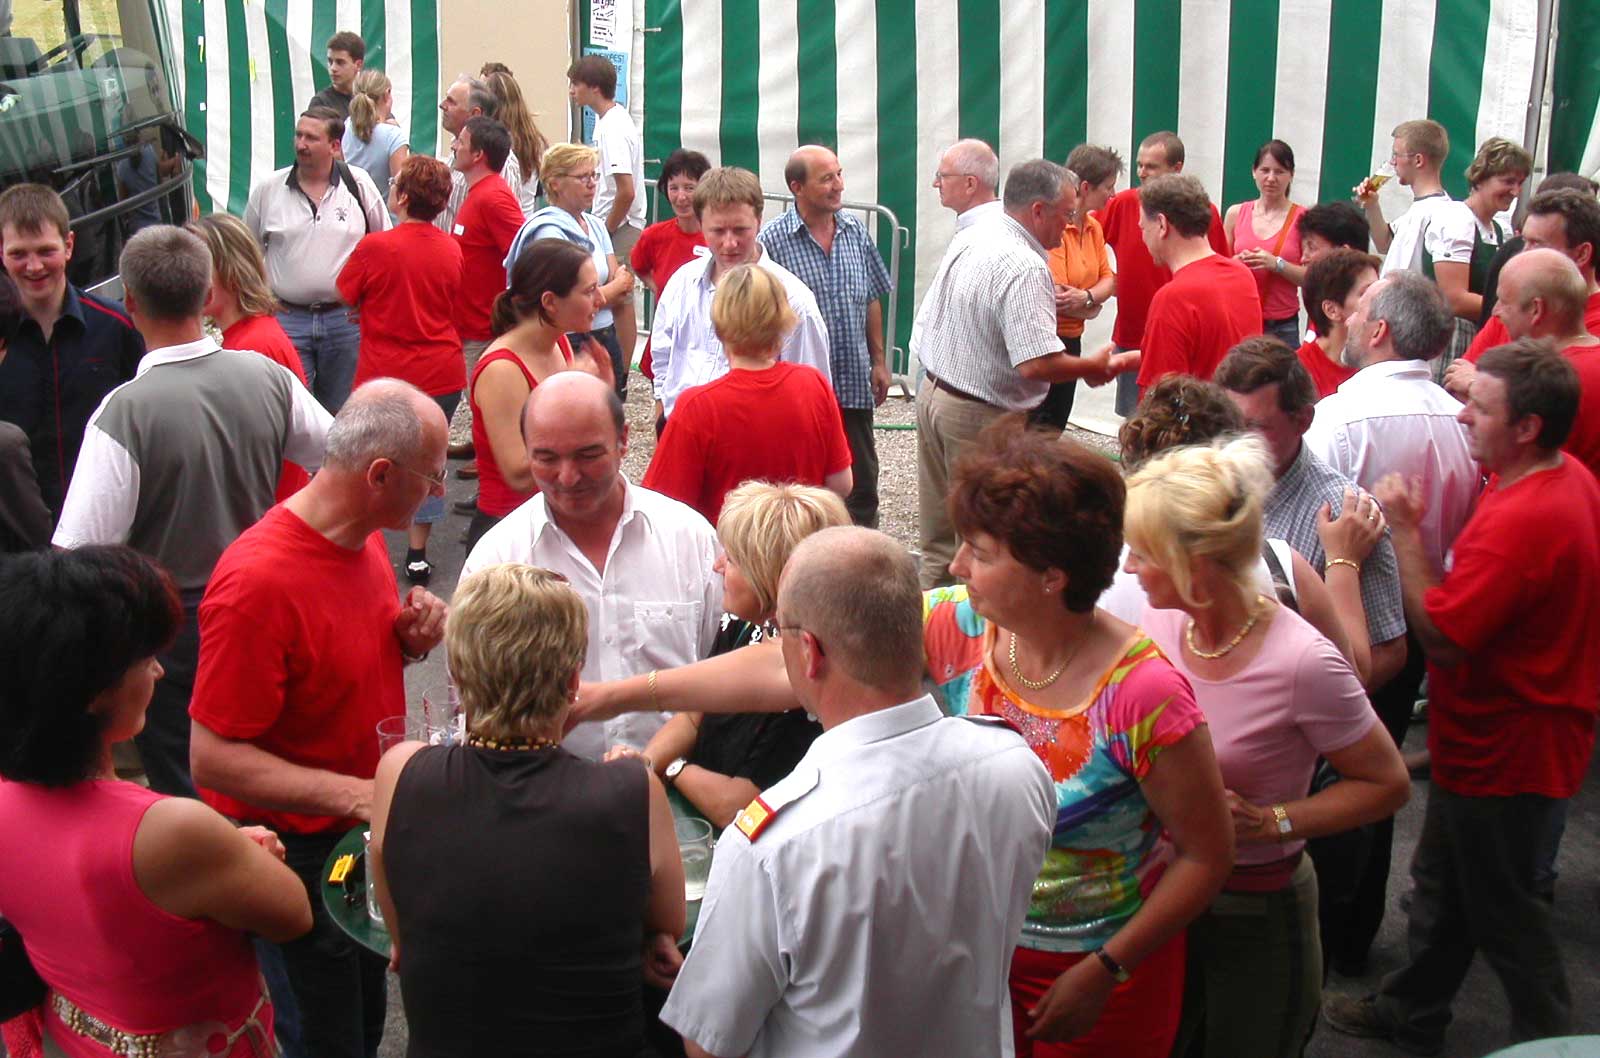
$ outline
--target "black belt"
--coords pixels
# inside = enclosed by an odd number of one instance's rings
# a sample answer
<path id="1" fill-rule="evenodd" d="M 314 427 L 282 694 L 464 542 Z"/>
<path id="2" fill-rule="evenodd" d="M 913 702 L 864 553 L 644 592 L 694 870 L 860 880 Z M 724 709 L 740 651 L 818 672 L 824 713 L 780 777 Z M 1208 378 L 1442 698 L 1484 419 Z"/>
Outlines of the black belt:
<path id="1" fill-rule="evenodd" d="M 990 406 L 990 402 L 963 391 L 929 373 L 926 377 L 931 380 L 935 388 L 946 392 L 959 399 Z"/>
<path id="2" fill-rule="evenodd" d="M 345 304 L 339 301 L 325 301 L 308 304 L 298 304 L 279 299 L 279 303 L 283 308 L 310 313 L 316 313 L 349 308 Z"/>

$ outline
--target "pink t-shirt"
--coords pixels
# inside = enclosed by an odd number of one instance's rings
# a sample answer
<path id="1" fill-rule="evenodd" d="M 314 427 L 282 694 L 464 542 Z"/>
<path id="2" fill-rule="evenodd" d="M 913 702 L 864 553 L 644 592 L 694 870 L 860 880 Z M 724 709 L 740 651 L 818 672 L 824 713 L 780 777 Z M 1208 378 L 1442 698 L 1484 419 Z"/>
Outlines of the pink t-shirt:
<path id="1" fill-rule="evenodd" d="M 1281 606 L 1275 611 L 1259 650 L 1243 670 L 1222 683 L 1197 677 L 1184 661 L 1182 641 L 1189 618 L 1183 611 L 1146 608 L 1140 624 L 1190 683 L 1206 719 L 1225 786 L 1253 805 L 1266 806 L 1306 797 L 1317 757 L 1343 749 L 1362 739 L 1378 720 L 1353 669 L 1331 644 L 1299 615 Z M 1240 865 L 1269 863 L 1299 851 L 1305 842 L 1293 841 L 1278 845 L 1240 845 L 1235 859 Z"/>

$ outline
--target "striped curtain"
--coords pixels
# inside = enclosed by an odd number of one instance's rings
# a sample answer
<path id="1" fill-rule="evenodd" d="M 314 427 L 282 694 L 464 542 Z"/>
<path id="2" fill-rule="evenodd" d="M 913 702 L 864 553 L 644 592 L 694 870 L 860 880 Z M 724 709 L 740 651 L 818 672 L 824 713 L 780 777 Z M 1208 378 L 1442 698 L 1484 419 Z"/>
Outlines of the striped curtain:
<path id="1" fill-rule="evenodd" d="M 208 157 L 196 163 L 196 195 L 202 212 L 219 211 L 243 214 L 251 186 L 279 168 L 294 163 L 293 134 L 297 116 L 315 93 L 328 86 L 324 42 L 338 30 L 355 29 L 366 43 L 365 66 L 386 71 L 393 83 L 394 115 L 409 134 L 412 151 L 435 155 L 439 132 L 437 104 L 440 61 L 437 0 L 151 0 L 178 59 L 174 80 L 185 126 L 205 144 Z"/>
<path id="2" fill-rule="evenodd" d="M 997 146 L 1004 167 L 1036 155 L 1062 160 L 1075 144 L 1087 141 L 1114 146 L 1131 162 L 1139 140 L 1150 132 L 1173 128 L 1187 143 L 1187 165 L 1223 207 L 1256 196 L 1250 171 L 1256 147 L 1273 136 L 1290 143 L 1298 163 L 1291 197 L 1304 204 L 1343 197 L 1390 154 L 1390 130 L 1402 120 L 1427 115 L 1445 124 L 1453 142 L 1444 177 L 1453 194 L 1465 194 L 1464 171 L 1479 142 L 1494 134 L 1522 142 L 1537 49 L 1538 0 L 857 0 L 642 0 L 644 138 L 646 158 L 660 159 L 679 144 L 757 171 L 768 189 L 782 189 L 781 167 L 797 142 L 836 144 L 850 199 L 883 202 L 912 229 L 912 246 L 902 271 L 898 345 L 907 344 L 913 306 L 953 233 L 954 219 L 930 185 L 940 150 L 959 137 L 979 137 Z M 1592 48 L 1573 62 L 1590 94 L 1567 115 L 1588 137 L 1600 84 Z M 1596 4 L 1565 0 L 1575 42 L 1596 40 Z"/>

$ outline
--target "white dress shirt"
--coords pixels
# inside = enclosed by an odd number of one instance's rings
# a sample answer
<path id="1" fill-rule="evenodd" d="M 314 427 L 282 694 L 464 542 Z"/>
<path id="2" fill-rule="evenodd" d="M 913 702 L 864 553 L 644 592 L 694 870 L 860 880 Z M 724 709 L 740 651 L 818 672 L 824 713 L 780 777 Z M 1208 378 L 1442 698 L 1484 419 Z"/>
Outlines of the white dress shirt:
<path id="1" fill-rule="evenodd" d="M 1408 479 L 1420 476 L 1427 507 L 1420 526 L 1423 543 L 1436 574 L 1442 574 L 1451 545 L 1468 518 L 1481 487 L 1481 471 L 1468 446 L 1465 428 L 1455 420 L 1463 405 L 1432 381 L 1428 361 L 1383 361 L 1364 368 L 1316 404 L 1313 422 L 1302 440 L 1313 453 L 1369 492 L 1381 478 L 1394 471 Z"/>
<path id="2" fill-rule="evenodd" d="M 697 511 L 664 495 L 625 482 L 624 507 L 610 542 L 603 571 L 598 572 L 570 537 L 550 517 L 543 494 L 533 497 L 484 534 L 463 566 L 462 578 L 482 568 L 512 561 L 561 572 L 583 600 L 589 615 L 587 657 L 581 677 L 587 681 L 606 681 L 684 665 L 708 657 L 720 625 L 723 580 L 713 567 L 718 551 L 714 530 Z M 596 760 L 611 746 L 621 742 L 641 751 L 671 714 L 643 712 L 576 726 L 563 742 L 568 751 Z"/>
<path id="3" fill-rule="evenodd" d="M 752 841 L 736 823 L 721 833 L 692 948 L 660 1016 L 663 1021 L 713 1054 L 826 1058 L 938 1055 L 990 1058 L 1014 1053 L 1008 983 L 1010 962 L 1056 817 L 1056 792 L 1045 767 L 1018 734 L 1002 726 L 944 717 L 931 697 L 927 696 L 843 722 L 819 736 L 792 773 L 761 796 L 776 812 Z"/>
<path id="4" fill-rule="evenodd" d="M 678 397 L 685 389 L 713 381 L 730 371 L 727 357 L 711 323 L 711 306 L 716 287 L 711 278 L 716 259 L 708 255 L 680 267 L 662 290 L 652 323 L 651 343 L 655 398 L 663 403 L 664 414 L 670 416 Z M 781 281 L 798 322 L 781 346 L 779 360 L 816 368 L 832 386 L 827 325 L 813 293 L 802 280 L 770 258 L 762 249 L 757 264 Z"/>
<path id="5" fill-rule="evenodd" d="M 314 205 L 298 183 L 295 165 L 274 172 L 251 190 L 243 220 L 263 245 L 269 285 L 279 300 L 298 306 L 340 302 L 336 280 L 356 244 L 369 232 L 384 231 L 392 226 L 385 197 L 362 167 L 347 167 L 361 193 L 359 203 L 335 171 L 318 203 Z"/>
<path id="6" fill-rule="evenodd" d="M 999 199 L 995 199 L 972 207 L 958 214 L 955 221 L 955 231 L 959 233 L 965 230 L 973 224 L 1002 212 L 1004 207 Z"/>

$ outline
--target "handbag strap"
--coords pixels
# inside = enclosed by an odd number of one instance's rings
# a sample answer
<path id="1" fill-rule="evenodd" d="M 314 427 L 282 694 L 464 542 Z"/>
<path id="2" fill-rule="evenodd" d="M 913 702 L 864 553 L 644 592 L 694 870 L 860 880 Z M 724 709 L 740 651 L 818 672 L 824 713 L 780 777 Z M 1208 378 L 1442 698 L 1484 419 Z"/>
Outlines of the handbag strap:
<path id="1" fill-rule="evenodd" d="M 1285 222 L 1278 235 L 1272 251 L 1274 257 L 1281 257 L 1281 253 L 1298 214 L 1303 211 L 1302 207 L 1295 203 L 1291 203 L 1289 212 Z"/>

